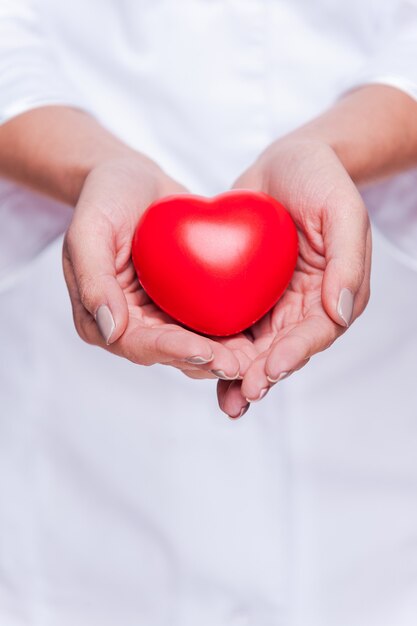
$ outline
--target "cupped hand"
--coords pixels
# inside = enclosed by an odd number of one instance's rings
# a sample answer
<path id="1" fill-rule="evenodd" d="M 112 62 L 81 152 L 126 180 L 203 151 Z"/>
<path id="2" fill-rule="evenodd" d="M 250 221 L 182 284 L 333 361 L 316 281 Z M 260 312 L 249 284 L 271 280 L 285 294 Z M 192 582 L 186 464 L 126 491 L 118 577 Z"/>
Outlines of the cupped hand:
<path id="1" fill-rule="evenodd" d="M 299 239 L 299 255 L 296 269 L 288 289 L 272 310 L 250 329 L 257 355 L 247 370 L 242 381 L 218 383 L 218 396 L 220 407 L 229 415 L 239 416 L 249 407 L 248 403 L 262 399 L 271 387 L 305 365 L 312 356 L 330 346 L 365 309 L 370 294 L 371 234 L 368 215 L 360 194 L 334 151 L 329 145 L 316 140 L 287 139 L 275 143 L 263 153 L 256 163 L 241 176 L 234 186 L 264 192 L 274 197 L 288 209 L 297 227 Z"/>
<path id="2" fill-rule="evenodd" d="M 97 345 L 139 364 L 148 365 L 159 363 L 174 366 L 193 378 L 222 378 L 233 379 L 245 372 L 251 361 L 246 356 L 215 340 L 192 332 L 179 325 L 152 302 L 140 286 L 131 259 L 131 245 L 134 232 L 141 215 L 148 205 L 161 197 L 186 191 L 182 186 L 168 176 L 154 163 L 144 157 L 131 155 L 107 162 L 93 169 L 86 179 L 70 225 L 65 237 L 63 251 L 63 267 L 72 305 L 75 325 L 79 334 L 86 342 Z"/>

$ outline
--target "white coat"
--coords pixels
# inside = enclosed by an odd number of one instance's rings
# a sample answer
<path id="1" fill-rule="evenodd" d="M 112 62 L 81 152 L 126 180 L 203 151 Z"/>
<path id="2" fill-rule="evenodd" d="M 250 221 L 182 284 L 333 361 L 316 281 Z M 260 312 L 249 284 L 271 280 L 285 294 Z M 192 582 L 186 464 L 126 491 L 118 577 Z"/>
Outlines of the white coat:
<path id="1" fill-rule="evenodd" d="M 75 332 L 61 270 L 59 237 L 69 220 L 70 209 L 3 180 L 0 191 L 0 624 L 6 626 L 413 626 L 417 620 L 417 175 L 415 171 L 370 189 L 367 197 L 374 228 L 372 299 L 366 312 L 330 350 L 315 357 L 306 368 L 278 386 L 239 422 L 228 421 L 217 409 L 213 381 L 189 381 L 177 371 L 163 367 L 141 368 L 81 342 Z M 370 81 L 392 84 L 417 98 L 417 5 L 416 1 L 246 0 L 0 0 L 0 122 L 43 104 L 66 104 L 86 109 L 123 140 L 158 161 L 166 171 L 196 193 L 211 195 L 226 189 L 269 142 L 321 112 L 348 89 Z"/>

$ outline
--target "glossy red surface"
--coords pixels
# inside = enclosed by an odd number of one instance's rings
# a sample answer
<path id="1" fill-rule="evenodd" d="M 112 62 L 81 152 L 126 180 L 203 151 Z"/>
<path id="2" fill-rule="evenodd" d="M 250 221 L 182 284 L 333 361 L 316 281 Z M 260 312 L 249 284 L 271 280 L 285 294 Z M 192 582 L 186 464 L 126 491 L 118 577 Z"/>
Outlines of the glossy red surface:
<path id="1" fill-rule="evenodd" d="M 147 293 L 156 304 L 179 322 L 204 334 L 226 336 L 246 329 L 266 313 L 278 300 L 288 285 L 295 267 L 298 251 L 297 232 L 292 219 L 283 206 L 265 194 L 246 191 L 230 191 L 210 199 L 191 195 L 170 196 L 152 204 L 143 215 L 137 227 L 133 242 L 132 252 L 133 260 L 140 282 Z"/>

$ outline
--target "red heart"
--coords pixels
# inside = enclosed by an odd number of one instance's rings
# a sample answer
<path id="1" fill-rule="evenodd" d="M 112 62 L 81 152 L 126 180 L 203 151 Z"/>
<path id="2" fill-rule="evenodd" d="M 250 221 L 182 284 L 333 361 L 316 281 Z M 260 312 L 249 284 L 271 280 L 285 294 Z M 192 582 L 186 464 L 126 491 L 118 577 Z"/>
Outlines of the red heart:
<path id="1" fill-rule="evenodd" d="M 246 329 L 264 315 L 278 300 L 288 285 L 295 267 L 298 251 L 297 233 L 293 220 L 281 204 L 265 194 L 246 191 L 230 191 L 211 199 L 190 195 L 176 195 L 165 198 L 152 204 L 141 217 L 133 241 L 133 261 L 141 284 L 152 300 L 174 319 L 195 330 L 208 335 L 226 336 Z"/>

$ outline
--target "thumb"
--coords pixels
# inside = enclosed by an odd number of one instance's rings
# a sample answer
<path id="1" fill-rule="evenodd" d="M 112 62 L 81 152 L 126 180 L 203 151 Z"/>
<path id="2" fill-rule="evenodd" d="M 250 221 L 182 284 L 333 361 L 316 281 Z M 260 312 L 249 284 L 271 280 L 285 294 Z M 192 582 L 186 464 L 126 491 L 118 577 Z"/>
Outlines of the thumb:
<path id="1" fill-rule="evenodd" d="M 342 210 L 334 210 L 326 212 L 323 221 L 323 234 L 326 263 L 322 287 L 322 301 L 327 314 L 339 325 L 346 327 L 361 314 L 365 307 L 369 296 L 370 249 L 371 245 L 369 221 L 365 207 L 360 199 L 356 206 L 347 206 Z"/>
<path id="2" fill-rule="evenodd" d="M 73 308 L 74 320 L 77 330 L 82 338 L 90 343 L 100 343 L 100 335 L 107 345 L 117 340 L 124 332 L 128 323 L 128 308 L 125 296 L 116 278 L 115 249 L 114 234 L 111 225 L 98 217 L 92 224 L 89 220 L 74 221 L 69 228 L 64 241 L 63 260 L 64 270 Z"/>

